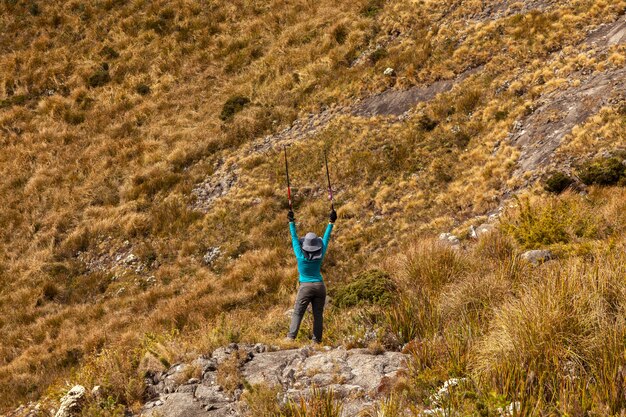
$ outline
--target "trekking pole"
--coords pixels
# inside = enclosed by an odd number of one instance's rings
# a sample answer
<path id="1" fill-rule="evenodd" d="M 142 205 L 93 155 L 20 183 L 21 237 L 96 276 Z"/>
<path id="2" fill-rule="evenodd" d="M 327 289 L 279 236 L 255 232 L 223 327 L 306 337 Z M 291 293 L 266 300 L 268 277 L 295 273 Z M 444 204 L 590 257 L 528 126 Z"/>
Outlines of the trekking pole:
<path id="1" fill-rule="evenodd" d="M 324 158 L 328 183 L 328 187 L 329 199 L 331 203 L 331 210 L 334 210 L 334 206 L 332 189 L 330 177 L 327 158 L 326 151 L 324 151 Z"/>
<path id="2" fill-rule="evenodd" d="M 284 145 L 283 144 L 285 162 L 286 174 L 287 182 L 288 196 L 288 200 L 289 208 L 292 212 L 292 202 L 291 195 L 290 182 L 288 168 L 288 162 L 287 157 L 286 146 Z"/>

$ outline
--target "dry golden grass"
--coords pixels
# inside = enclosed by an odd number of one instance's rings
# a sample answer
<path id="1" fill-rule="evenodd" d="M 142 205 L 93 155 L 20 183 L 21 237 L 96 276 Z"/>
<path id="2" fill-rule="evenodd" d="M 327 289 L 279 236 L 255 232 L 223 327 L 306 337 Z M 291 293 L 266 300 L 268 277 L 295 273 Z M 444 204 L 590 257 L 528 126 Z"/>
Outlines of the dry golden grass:
<path id="1" fill-rule="evenodd" d="M 480 264 L 424 241 L 407 250 L 403 242 L 449 229 L 497 207 L 502 189 L 514 183 L 510 177 L 518 152 L 503 142 L 513 121 L 522 116 L 540 95 L 564 87 L 569 74 L 582 69 L 620 68 L 625 51 L 615 46 L 606 61 L 575 46 L 594 25 L 612 20 L 626 9 L 626 2 L 580 0 L 556 5 L 546 13 L 519 14 L 484 22 L 467 19 L 495 1 L 465 2 L 460 8 L 446 2 L 357 1 L 227 2 L 205 5 L 189 0 L 144 2 L 140 0 L 89 2 L 55 0 L 47 2 L 6 1 L 0 4 L 0 270 L 0 411 L 41 396 L 50 386 L 54 395 L 70 376 L 87 385 L 106 385 L 118 403 L 133 409 L 140 399 L 141 372 L 146 366 L 164 365 L 195 350 L 206 351 L 231 340 L 274 341 L 285 331 L 283 311 L 289 307 L 296 281 L 286 231 L 282 164 L 278 153 L 247 154 L 250 142 L 289 125 L 298 115 L 334 104 L 350 104 L 357 97 L 388 88 L 391 80 L 382 74 L 387 65 L 395 68 L 397 88 L 453 77 L 468 68 L 485 64 L 484 70 L 428 103 L 419 104 L 405 121 L 393 123 L 343 116 L 314 136 L 290 147 L 299 228 L 320 232 L 327 216 L 321 148 L 329 147 L 340 218 L 324 272 L 330 287 L 343 285 L 350 277 L 404 251 L 404 260 L 391 268 L 400 283 L 420 282 L 433 298 L 431 315 L 424 315 L 424 332 L 449 347 L 456 371 L 466 369 L 467 332 L 439 334 L 439 326 L 426 326 L 429 317 L 442 324 L 454 317 L 472 317 L 482 331 L 509 290 L 515 293 L 527 270 L 507 257 L 513 250 L 503 236 L 478 243 L 477 256 L 502 263 L 493 273 L 479 276 Z M 572 238 L 555 251 L 592 257 L 596 250 L 612 251 L 623 237 L 623 198 L 598 191 L 591 208 L 567 195 L 566 200 L 585 215 L 599 212 L 612 228 L 581 236 L 566 226 Z M 622 108 L 618 105 L 607 108 L 573 131 L 563 154 L 577 156 L 613 150 L 624 132 Z M 192 188 L 219 168 L 235 163 L 242 169 L 236 186 L 204 214 L 190 210 Z M 336 344 L 374 324 L 385 329 L 384 314 L 375 308 L 361 315 L 330 308 L 327 337 Z M 251 99 L 240 111 L 222 121 L 223 104 L 237 95 Z M 375 56 L 354 62 L 364 50 L 386 43 L 396 30 L 402 34 Z M 132 253 L 139 258 L 144 270 L 109 260 Z M 201 261 L 208 248 L 219 246 L 222 254 L 209 268 Z M 175 333 L 173 347 L 155 347 L 154 338 Z M 436 122 L 433 129 L 424 129 L 424 114 Z M 608 395 L 597 400 L 609 404 Z"/>

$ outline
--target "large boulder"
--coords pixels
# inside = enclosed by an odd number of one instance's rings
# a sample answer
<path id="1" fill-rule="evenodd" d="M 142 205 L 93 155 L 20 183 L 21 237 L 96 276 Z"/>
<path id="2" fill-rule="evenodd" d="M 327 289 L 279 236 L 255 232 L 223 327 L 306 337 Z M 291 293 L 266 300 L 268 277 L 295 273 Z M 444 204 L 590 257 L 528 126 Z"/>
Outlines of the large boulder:
<path id="1" fill-rule="evenodd" d="M 279 386 L 285 397 L 297 400 L 310 395 L 313 388 L 332 390 L 343 406 L 343 416 L 354 416 L 373 403 L 375 398 L 389 386 L 401 370 L 406 369 L 406 355 L 396 352 L 386 352 L 377 356 L 364 349 L 347 350 L 343 348 L 316 350 L 311 347 L 304 347 L 299 349 L 279 350 L 265 345 L 233 345 L 215 350 L 210 359 L 201 358 L 191 363 L 202 368 L 202 379 L 191 379 L 177 384 L 171 382 L 181 380 L 175 377 L 190 365 L 178 364 L 162 374 L 152 387 L 159 396 L 144 406 L 141 416 L 150 417 L 203 417 L 242 416 L 245 406 L 240 400 L 241 388 L 229 393 L 219 385 L 217 375 L 221 366 L 234 354 L 242 363 L 240 369 L 241 378 L 251 385 Z"/>
<path id="2" fill-rule="evenodd" d="M 76 385 L 70 389 L 64 397 L 62 397 L 60 407 L 58 411 L 56 412 L 55 417 L 72 417 L 77 416 L 80 412 L 82 408 L 84 401 L 84 397 L 86 393 L 86 389 L 80 385 Z"/>

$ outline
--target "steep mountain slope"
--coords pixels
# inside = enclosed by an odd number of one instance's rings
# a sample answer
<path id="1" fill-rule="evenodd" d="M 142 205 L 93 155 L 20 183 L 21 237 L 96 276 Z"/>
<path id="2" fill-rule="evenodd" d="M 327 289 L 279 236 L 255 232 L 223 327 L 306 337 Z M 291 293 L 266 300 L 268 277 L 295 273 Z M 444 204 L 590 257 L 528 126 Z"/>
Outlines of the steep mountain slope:
<path id="1" fill-rule="evenodd" d="M 0 262 L 0 411 L 59 387 L 71 375 L 95 385 L 102 374 L 116 403 L 135 409 L 145 390 L 140 373 L 147 357 L 172 361 L 190 351 L 206 351 L 232 339 L 271 343 L 281 336 L 295 280 L 287 238 L 281 146 L 288 144 L 299 231 L 318 230 L 328 215 L 321 150 L 329 152 L 340 218 L 326 268 L 328 288 L 338 291 L 358 273 L 379 266 L 418 239 L 454 229 L 465 237 L 467 226 L 481 223 L 523 189 L 542 196 L 535 181 L 556 170 L 575 175 L 580 165 L 597 157 L 620 156 L 625 147 L 625 1 L 457 1 L 265 2 L 127 1 L 18 1 L 0 3 Z M 622 242 L 618 197 L 604 207 L 610 225 L 595 234 L 564 229 L 572 238 L 560 253 L 578 257 L 605 241 Z M 346 343 L 354 329 L 338 319 L 351 309 L 340 309 L 330 315 L 329 344 Z M 517 249 L 563 242 L 526 239 L 511 225 Z M 491 371 L 483 349 L 480 369 Z"/>

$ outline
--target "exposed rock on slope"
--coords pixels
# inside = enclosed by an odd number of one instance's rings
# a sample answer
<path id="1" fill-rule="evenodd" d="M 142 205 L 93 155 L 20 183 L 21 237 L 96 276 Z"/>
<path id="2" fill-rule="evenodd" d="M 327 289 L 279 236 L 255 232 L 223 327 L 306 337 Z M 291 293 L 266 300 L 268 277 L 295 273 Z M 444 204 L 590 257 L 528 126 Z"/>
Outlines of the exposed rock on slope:
<path id="1" fill-rule="evenodd" d="M 510 136 L 511 142 L 520 147 L 521 152 L 518 163 L 518 168 L 515 176 L 547 165 L 554 152 L 560 145 L 564 137 L 571 132 L 575 126 L 583 123 L 591 116 L 595 114 L 603 107 L 626 96 L 626 68 L 622 68 L 591 74 L 579 74 L 579 84 L 549 94 L 541 98 L 539 106 L 531 115 L 516 124 L 515 131 Z M 613 24 L 602 26 L 592 33 L 586 40 L 583 45 L 594 48 L 596 52 L 605 51 L 611 46 L 626 43 L 626 18 L 622 17 Z"/>
<path id="2" fill-rule="evenodd" d="M 342 400 L 344 416 L 352 416 L 371 405 L 378 394 L 391 384 L 397 376 L 405 367 L 406 355 L 394 351 L 375 355 L 364 349 L 347 350 L 340 348 L 319 352 L 307 347 L 299 349 L 272 351 L 266 345 L 240 345 L 232 344 L 228 347 L 217 349 L 210 358 L 200 357 L 190 364 L 176 364 L 165 373 L 156 373 L 146 380 L 148 391 L 153 394 L 153 400 L 146 404 L 140 416 L 151 417 L 193 417 L 242 416 L 245 412 L 245 403 L 239 399 L 242 392 L 239 387 L 229 394 L 218 382 L 218 375 L 221 367 L 236 360 L 241 364 L 239 370 L 241 378 L 251 385 L 258 384 L 281 387 L 284 401 L 309 395 L 313 387 L 332 389 L 336 396 Z M 191 371 L 197 370 L 198 378 L 187 378 Z"/>

